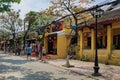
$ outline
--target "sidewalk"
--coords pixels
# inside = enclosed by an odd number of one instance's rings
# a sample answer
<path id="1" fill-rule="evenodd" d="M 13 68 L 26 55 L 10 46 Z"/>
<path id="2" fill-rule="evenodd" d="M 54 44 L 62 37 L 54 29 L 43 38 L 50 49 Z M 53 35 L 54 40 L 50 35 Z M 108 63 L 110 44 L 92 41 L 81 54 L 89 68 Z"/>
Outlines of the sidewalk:
<path id="1" fill-rule="evenodd" d="M 94 72 L 93 68 L 94 64 L 94 62 L 85 62 L 77 60 L 70 60 L 70 64 L 73 65 L 74 65 L 74 67 L 68 68 L 61 66 L 63 65 L 67 62 L 66 61 L 65 59 L 58 59 L 54 60 L 48 60 L 48 63 L 58 67 L 72 71 L 76 73 L 84 75 L 89 77 L 93 77 L 99 80 L 120 80 L 120 66 L 108 65 L 100 64 L 99 62 L 99 67 L 100 67 L 99 71 L 102 75 L 103 76 L 96 77 L 92 76 L 93 71 Z"/>
<path id="2" fill-rule="evenodd" d="M 90 77 L 93 77 L 93 80 L 95 78 L 97 80 L 120 80 L 120 66 L 108 65 L 100 64 L 99 62 L 99 67 L 100 67 L 99 71 L 102 75 L 103 76 L 96 77 L 92 76 L 92 75 L 94 71 L 93 66 L 94 68 L 94 62 L 86 62 L 78 60 L 71 60 L 69 61 L 71 65 L 74 65 L 74 67 L 68 68 L 61 66 L 66 64 L 66 60 L 64 59 L 60 59 L 50 60 L 48 59 L 47 61 L 48 63 L 57 67 L 65 69 L 79 74 Z M 19 56 L 25 58 L 26 58 L 26 55 L 22 55 L 24 56 Z M 31 58 L 34 60 L 36 60 L 36 58 L 34 57 Z M 5 52 L 1 51 L 0 51 L 1 54 Z"/>

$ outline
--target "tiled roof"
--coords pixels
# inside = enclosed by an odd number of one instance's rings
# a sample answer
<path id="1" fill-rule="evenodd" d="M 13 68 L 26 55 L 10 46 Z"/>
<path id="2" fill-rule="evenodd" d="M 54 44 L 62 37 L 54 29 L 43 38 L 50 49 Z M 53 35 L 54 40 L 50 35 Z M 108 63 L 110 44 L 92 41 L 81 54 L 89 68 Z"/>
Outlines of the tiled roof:
<path id="1" fill-rule="evenodd" d="M 98 21 L 98 22 L 102 22 L 112 20 L 120 19 L 120 9 L 117 9 L 117 10 L 106 12 Z"/>
<path id="2" fill-rule="evenodd" d="M 106 24 L 111 23 L 116 21 L 120 21 L 120 9 L 117 9 L 112 11 L 106 12 L 99 18 L 98 19 L 98 24 Z M 95 25 L 93 24 L 95 24 L 95 20 L 91 19 L 87 21 L 86 20 L 86 25 L 85 22 L 79 24 L 79 29 L 85 26 Z"/>

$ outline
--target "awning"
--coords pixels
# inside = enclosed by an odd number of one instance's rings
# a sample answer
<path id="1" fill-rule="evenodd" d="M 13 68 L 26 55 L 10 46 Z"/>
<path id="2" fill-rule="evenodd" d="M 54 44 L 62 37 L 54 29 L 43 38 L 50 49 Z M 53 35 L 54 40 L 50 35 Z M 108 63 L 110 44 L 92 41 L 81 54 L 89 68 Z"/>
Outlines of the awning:
<path id="1" fill-rule="evenodd" d="M 62 31 L 58 31 L 54 32 L 48 33 L 48 35 L 57 34 L 57 36 L 65 35 L 64 34 L 64 32 Z"/>

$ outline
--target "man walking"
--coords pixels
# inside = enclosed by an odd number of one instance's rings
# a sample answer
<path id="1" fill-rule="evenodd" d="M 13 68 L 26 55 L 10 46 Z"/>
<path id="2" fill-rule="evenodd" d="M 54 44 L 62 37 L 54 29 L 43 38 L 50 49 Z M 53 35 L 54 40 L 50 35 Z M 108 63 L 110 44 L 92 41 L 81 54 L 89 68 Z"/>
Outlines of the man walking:
<path id="1" fill-rule="evenodd" d="M 31 50 L 30 43 L 27 48 L 27 61 L 30 56 L 30 61 L 31 59 Z"/>

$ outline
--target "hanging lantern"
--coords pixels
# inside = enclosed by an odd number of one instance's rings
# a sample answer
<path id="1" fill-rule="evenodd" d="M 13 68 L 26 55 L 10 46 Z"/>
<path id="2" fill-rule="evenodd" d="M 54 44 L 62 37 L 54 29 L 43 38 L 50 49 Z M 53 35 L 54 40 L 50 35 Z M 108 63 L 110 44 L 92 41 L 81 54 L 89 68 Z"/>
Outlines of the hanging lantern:
<path id="1" fill-rule="evenodd" d="M 98 32 L 98 36 L 102 36 L 102 32 Z"/>
<path id="2" fill-rule="evenodd" d="M 87 37 L 90 35 L 88 33 L 84 33 L 84 36 Z"/>
<path id="3" fill-rule="evenodd" d="M 43 35 L 39 35 L 39 38 L 42 39 Z"/>
<path id="4" fill-rule="evenodd" d="M 46 38 L 48 36 L 48 32 L 46 32 L 45 35 Z"/>
<path id="5" fill-rule="evenodd" d="M 58 30 L 60 31 L 63 30 L 62 26 L 61 28 L 60 26 Z"/>
<path id="6" fill-rule="evenodd" d="M 54 40 L 56 40 L 57 39 L 54 35 Z"/>
<path id="7" fill-rule="evenodd" d="M 72 26 L 72 29 L 76 30 L 77 28 L 77 27 L 74 23 Z"/>
<path id="8" fill-rule="evenodd" d="M 51 40 L 51 37 L 47 38 L 50 40 Z"/>

